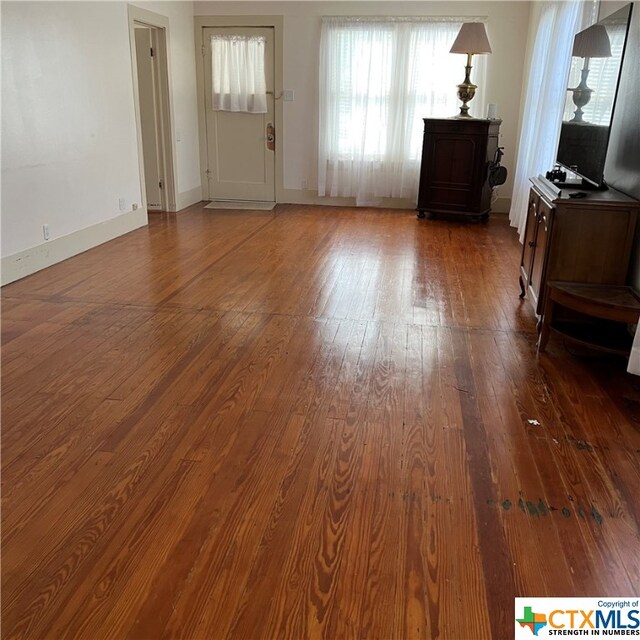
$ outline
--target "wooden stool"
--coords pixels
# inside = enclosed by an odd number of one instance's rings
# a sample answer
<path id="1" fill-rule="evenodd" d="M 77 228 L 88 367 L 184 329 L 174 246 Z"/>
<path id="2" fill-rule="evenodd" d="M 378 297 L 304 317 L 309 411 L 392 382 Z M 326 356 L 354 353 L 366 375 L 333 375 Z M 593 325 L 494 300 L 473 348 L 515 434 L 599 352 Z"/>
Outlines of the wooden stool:
<path id="1" fill-rule="evenodd" d="M 601 351 L 629 357 L 633 338 L 627 330 L 626 325 L 638 323 L 640 316 L 640 300 L 631 287 L 621 286 L 564 282 L 548 282 L 540 335 L 538 343 L 538 352 L 544 352 L 551 330 L 574 343 Z M 619 327 L 609 324 L 603 327 L 603 323 L 563 322 L 554 317 L 558 305 L 598 320 L 620 323 Z"/>

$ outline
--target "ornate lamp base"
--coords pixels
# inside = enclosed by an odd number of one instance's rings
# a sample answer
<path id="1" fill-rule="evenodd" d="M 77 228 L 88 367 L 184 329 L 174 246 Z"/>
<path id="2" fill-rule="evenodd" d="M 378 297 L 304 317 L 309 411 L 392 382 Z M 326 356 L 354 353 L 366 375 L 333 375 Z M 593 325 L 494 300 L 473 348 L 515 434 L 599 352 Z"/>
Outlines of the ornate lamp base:
<path id="1" fill-rule="evenodd" d="M 589 72 L 589 68 L 584 68 L 581 73 L 581 81 L 578 86 L 569 89 L 572 93 L 573 102 L 577 108 L 570 122 L 576 122 L 580 123 L 584 122 L 583 117 L 583 109 L 590 101 L 593 90 L 587 86 L 587 80 Z"/>
<path id="2" fill-rule="evenodd" d="M 457 85 L 458 91 L 458 97 L 463 103 L 460 108 L 460 114 L 456 117 L 461 117 L 468 118 L 472 117 L 469 113 L 469 108 L 468 104 L 474 97 L 477 86 L 473 84 L 470 80 L 472 54 L 468 54 L 467 59 L 467 64 L 465 67 L 465 78 L 462 84 Z"/>

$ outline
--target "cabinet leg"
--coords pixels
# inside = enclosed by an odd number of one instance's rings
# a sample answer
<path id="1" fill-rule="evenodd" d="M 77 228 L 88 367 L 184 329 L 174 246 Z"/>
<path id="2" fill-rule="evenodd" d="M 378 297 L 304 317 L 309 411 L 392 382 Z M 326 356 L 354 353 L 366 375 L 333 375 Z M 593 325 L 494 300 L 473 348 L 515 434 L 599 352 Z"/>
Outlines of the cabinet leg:
<path id="1" fill-rule="evenodd" d="M 524 281 L 521 275 L 519 278 L 519 284 L 521 291 L 519 298 L 522 299 L 525 297 L 526 291 Z"/>
<path id="2" fill-rule="evenodd" d="M 548 341 L 550 333 L 550 326 L 552 322 L 553 316 L 554 303 L 548 295 L 543 311 L 543 314 L 538 323 L 538 329 L 539 335 L 537 347 L 538 353 L 545 351 Z"/>
<path id="3" fill-rule="evenodd" d="M 417 214 L 417 218 L 419 219 L 423 219 L 427 216 L 426 215 L 424 210 L 419 210 Z"/>

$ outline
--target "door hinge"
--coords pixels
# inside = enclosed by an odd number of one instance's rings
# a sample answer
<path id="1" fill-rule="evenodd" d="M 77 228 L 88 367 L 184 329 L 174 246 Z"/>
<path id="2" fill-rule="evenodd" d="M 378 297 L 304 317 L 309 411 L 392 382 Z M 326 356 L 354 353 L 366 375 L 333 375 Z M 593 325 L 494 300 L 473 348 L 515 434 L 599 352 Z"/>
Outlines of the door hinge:
<path id="1" fill-rule="evenodd" d="M 154 50 L 152 46 L 150 49 L 150 56 L 153 57 L 154 57 Z"/>
<path id="2" fill-rule="evenodd" d="M 163 189 L 163 182 L 161 179 L 159 182 L 159 188 L 162 189 Z"/>
<path id="3" fill-rule="evenodd" d="M 205 47 L 203 44 L 201 47 L 201 51 L 203 58 L 205 55 Z"/>

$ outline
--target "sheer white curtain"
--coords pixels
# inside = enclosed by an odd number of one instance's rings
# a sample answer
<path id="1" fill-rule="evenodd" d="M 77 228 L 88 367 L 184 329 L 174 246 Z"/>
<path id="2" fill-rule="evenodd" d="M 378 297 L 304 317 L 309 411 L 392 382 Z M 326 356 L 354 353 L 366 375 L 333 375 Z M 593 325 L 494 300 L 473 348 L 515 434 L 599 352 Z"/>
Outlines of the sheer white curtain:
<path id="1" fill-rule="evenodd" d="M 250 37 L 239 35 L 213 35 L 211 39 L 212 71 L 212 106 L 215 111 L 225 111 L 259 113 L 267 113 L 267 108 L 265 67 L 264 67 L 266 39 L 262 36 Z"/>
<path id="2" fill-rule="evenodd" d="M 376 204 L 383 197 L 417 198 L 423 126 L 422 118 L 432 116 L 452 117 L 459 112 L 456 85 L 463 80 L 466 57 L 448 53 L 463 21 L 459 18 L 428 20 L 417 18 L 344 18 L 323 18 L 320 61 L 319 195 L 355 197 L 358 205 Z M 484 56 L 475 56 L 472 77 L 475 84 L 484 87 Z M 480 117 L 484 110 L 483 95 L 476 95 L 470 109 Z"/>
<path id="3" fill-rule="evenodd" d="M 562 118 L 567 92 L 567 83 L 572 54 L 574 35 L 595 20 L 594 2 L 563 1 L 538 2 L 534 9 L 537 13 L 537 29 L 529 61 L 529 73 L 517 155 L 512 204 L 510 214 L 511 225 L 517 227 L 521 240 L 524 233 L 530 183 L 529 179 L 552 168 L 555 160 Z"/>

